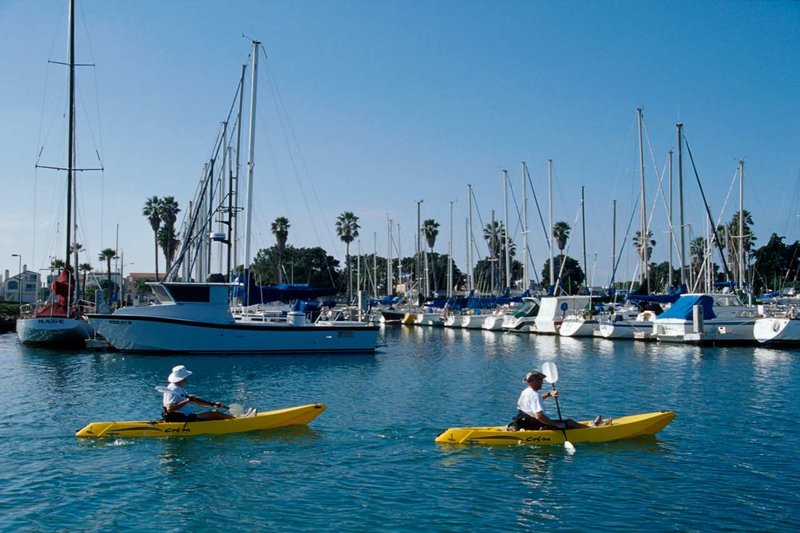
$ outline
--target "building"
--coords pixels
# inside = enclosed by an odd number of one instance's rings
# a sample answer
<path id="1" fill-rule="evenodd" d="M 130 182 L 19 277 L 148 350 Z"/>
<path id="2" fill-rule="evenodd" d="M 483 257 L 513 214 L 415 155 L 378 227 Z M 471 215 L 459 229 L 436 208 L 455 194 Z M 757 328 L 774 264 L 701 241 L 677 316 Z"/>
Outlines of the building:
<path id="1" fill-rule="evenodd" d="M 38 292 L 41 282 L 40 275 L 36 272 L 27 270 L 27 266 L 23 266 L 23 272 L 14 276 L 10 276 L 9 271 L 5 270 L 2 282 L 2 288 L 0 294 L 3 300 L 10 301 L 17 301 L 23 303 L 36 303 Z"/>

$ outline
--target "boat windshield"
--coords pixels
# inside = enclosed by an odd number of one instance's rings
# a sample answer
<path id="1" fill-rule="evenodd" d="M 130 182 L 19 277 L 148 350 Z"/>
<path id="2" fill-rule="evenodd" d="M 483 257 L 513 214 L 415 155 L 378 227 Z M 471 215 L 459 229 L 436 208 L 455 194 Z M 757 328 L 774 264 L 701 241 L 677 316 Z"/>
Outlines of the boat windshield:
<path id="1" fill-rule="evenodd" d="M 162 304 L 172 303 L 173 301 L 169 293 L 163 286 L 159 285 L 151 285 L 151 289 L 161 305 Z"/>
<path id="2" fill-rule="evenodd" d="M 194 284 L 171 284 L 169 285 L 164 285 L 176 303 L 185 302 L 193 302 L 208 303 L 210 300 L 210 287 L 206 285 Z"/>

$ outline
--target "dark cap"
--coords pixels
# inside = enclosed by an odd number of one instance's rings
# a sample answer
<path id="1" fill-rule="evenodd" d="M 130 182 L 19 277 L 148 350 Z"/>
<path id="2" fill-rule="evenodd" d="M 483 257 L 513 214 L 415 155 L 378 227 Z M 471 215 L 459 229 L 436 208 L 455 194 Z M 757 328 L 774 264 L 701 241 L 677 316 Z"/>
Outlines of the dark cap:
<path id="1" fill-rule="evenodd" d="M 545 374 L 541 372 L 537 371 L 532 371 L 527 373 L 524 380 L 526 383 L 531 381 L 535 379 L 543 380 L 545 378 Z"/>

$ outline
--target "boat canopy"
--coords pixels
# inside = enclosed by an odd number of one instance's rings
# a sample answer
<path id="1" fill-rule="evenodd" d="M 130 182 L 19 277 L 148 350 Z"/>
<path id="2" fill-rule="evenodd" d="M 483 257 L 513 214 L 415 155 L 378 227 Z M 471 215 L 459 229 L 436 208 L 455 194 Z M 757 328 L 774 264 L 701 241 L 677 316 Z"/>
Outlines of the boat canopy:
<path id="1" fill-rule="evenodd" d="M 628 300 L 634 302 L 674 303 L 684 294 L 688 292 L 686 285 L 682 284 L 678 289 L 665 294 L 628 294 Z"/>
<path id="2" fill-rule="evenodd" d="M 668 309 L 661 314 L 658 319 L 665 319 L 670 318 L 675 319 L 692 320 L 693 316 L 693 307 L 696 305 L 702 305 L 703 309 L 703 319 L 710 319 L 716 318 L 713 308 L 714 301 L 712 297 L 708 295 L 683 295 Z"/>
<path id="3" fill-rule="evenodd" d="M 246 270 L 243 275 L 236 278 L 233 296 L 241 300 L 243 305 L 251 305 L 276 301 L 310 300 L 322 297 L 335 295 L 338 290 L 334 287 L 323 287 L 319 288 L 313 287 L 309 284 L 284 284 L 257 285 Z M 249 279 L 249 287 L 245 285 L 244 279 Z"/>

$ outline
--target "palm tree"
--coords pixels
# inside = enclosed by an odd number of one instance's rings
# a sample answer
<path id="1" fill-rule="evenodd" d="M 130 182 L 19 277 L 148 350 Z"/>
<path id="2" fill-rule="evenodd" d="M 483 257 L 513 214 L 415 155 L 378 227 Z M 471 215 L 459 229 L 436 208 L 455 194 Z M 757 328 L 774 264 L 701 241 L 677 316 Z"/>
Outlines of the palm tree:
<path id="1" fill-rule="evenodd" d="M 352 300 L 352 270 L 350 264 L 349 246 L 352 241 L 359 236 L 359 232 L 358 217 L 351 212 L 344 212 L 337 217 L 336 226 L 336 232 L 339 237 L 346 245 L 346 261 L 349 281 L 348 288 L 348 300 Z"/>
<path id="2" fill-rule="evenodd" d="M 156 280 L 159 276 L 158 261 L 158 232 L 161 226 L 160 207 L 160 200 L 156 195 L 146 200 L 143 210 L 143 214 L 148 220 L 154 233 L 155 263 L 155 268 Z"/>
<path id="3" fill-rule="evenodd" d="M 177 219 L 177 214 L 181 211 L 173 196 L 165 196 L 159 202 L 158 213 L 161 220 L 164 224 L 163 231 L 159 231 L 157 237 L 157 241 L 162 247 L 167 263 L 167 270 L 169 270 L 175 255 L 178 242 L 175 231 L 175 223 Z"/>
<path id="4" fill-rule="evenodd" d="M 428 219 L 423 222 L 422 231 L 430 250 L 430 254 L 432 255 L 435 242 L 439 232 L 438 228 L 441 225 L 433 219 Z M 431 273 L 434 280 L 434 291 L 438 290 L 436 281 L 435 270 Z M 433 269 L 433 263 L 431 263 L 432 271 Z M 428 283 L 427 289 L 430 288 Z"/>
<path id="5" fill-rule="evenodd" d="M 641 231 L 636 231 L 636 232 L 632 239 L 633 244 L 639 256 L 640 260 L 644 261 L 645 257 L 644 254 L 646 248 L 646 258 L 652 258 L 652 254 L 653 248 L 656 244 L 656 242 L 653 238 L 653 232 L 648 230 L 646 239 L 642 239 L 641 235 Z M 641 279 L 644 280 L 648 275 L 647 269 L 649 265 L 645 265 L 641 274 Z"/>
<path id="6" fill-rule="evenodd" d="M 78 265 L 78 269 L 82 274 L 82 282 L 81 286 L 83 289 L 83 297 L 86 298 L 86 292 L 87 276 L 89 272 L 94 269 L 90 263 L 82 263 Z"/>
<path id="7" fill-rule="evenodd" d="M 698 237 L 690 242 L 689 248 L 692 266 L 695 276 L 699 276 L 700 271 L 705 260 L 707 251 L 707 243 L 705 237 Z"/>
<path id="8" fill-rule="evenodd" d="M 275 220 L 271 225 L 271 230 L 276 239 L 277 243 L 279 256 L 278 279 L 278 283 L 282 283 L 282 258 L 288 238 L 288 231 L 290 227 L 290 223 L 286 217 L 280 216 L 275 219 Z"/>
<path id="9" fill-rule="evenodd" d="M 116 251 L 110 248 L 106 248 L 101 251 L 99 255 L 98 259 L 102 261 L 106 261 L 107 271 L 108 290 L 111 291 L 112 286 L 113 287 L 111 279 L 111 260 L 116 258 Z"/>
<path id="10" fill-rule="evenodd" d="M 559 221 L 554 224 L 552 229 L 551 234 L 559 250 L 559 255 L 563 255 L 563 251 L 570 236 L 571 228 L 565 221 Z"/>
<path id="11" fill-rule="evenodd" d="M 728 248 L 728 261 L 730 265 L 736 265 L 742 260 L 742 256 L 747 257 L 752 249 L 754 243 L 756 239 L 752 229 L 753 221 L 751 213 L 746 210 L 742 210 L 742 219 L 743 235 L 739 236 L 739 211 L 735 212 L 730 222 L 727 226 L 727 234 L 731 240 L 731 244 Z"/>
<path id="12" fill-rule="evenodd" d="M 50 270 L 55 271 L 59 271 L 65 267 L 65 261 L 60 259 L 55 258 L 51 260 L 50 269 Z"/>

